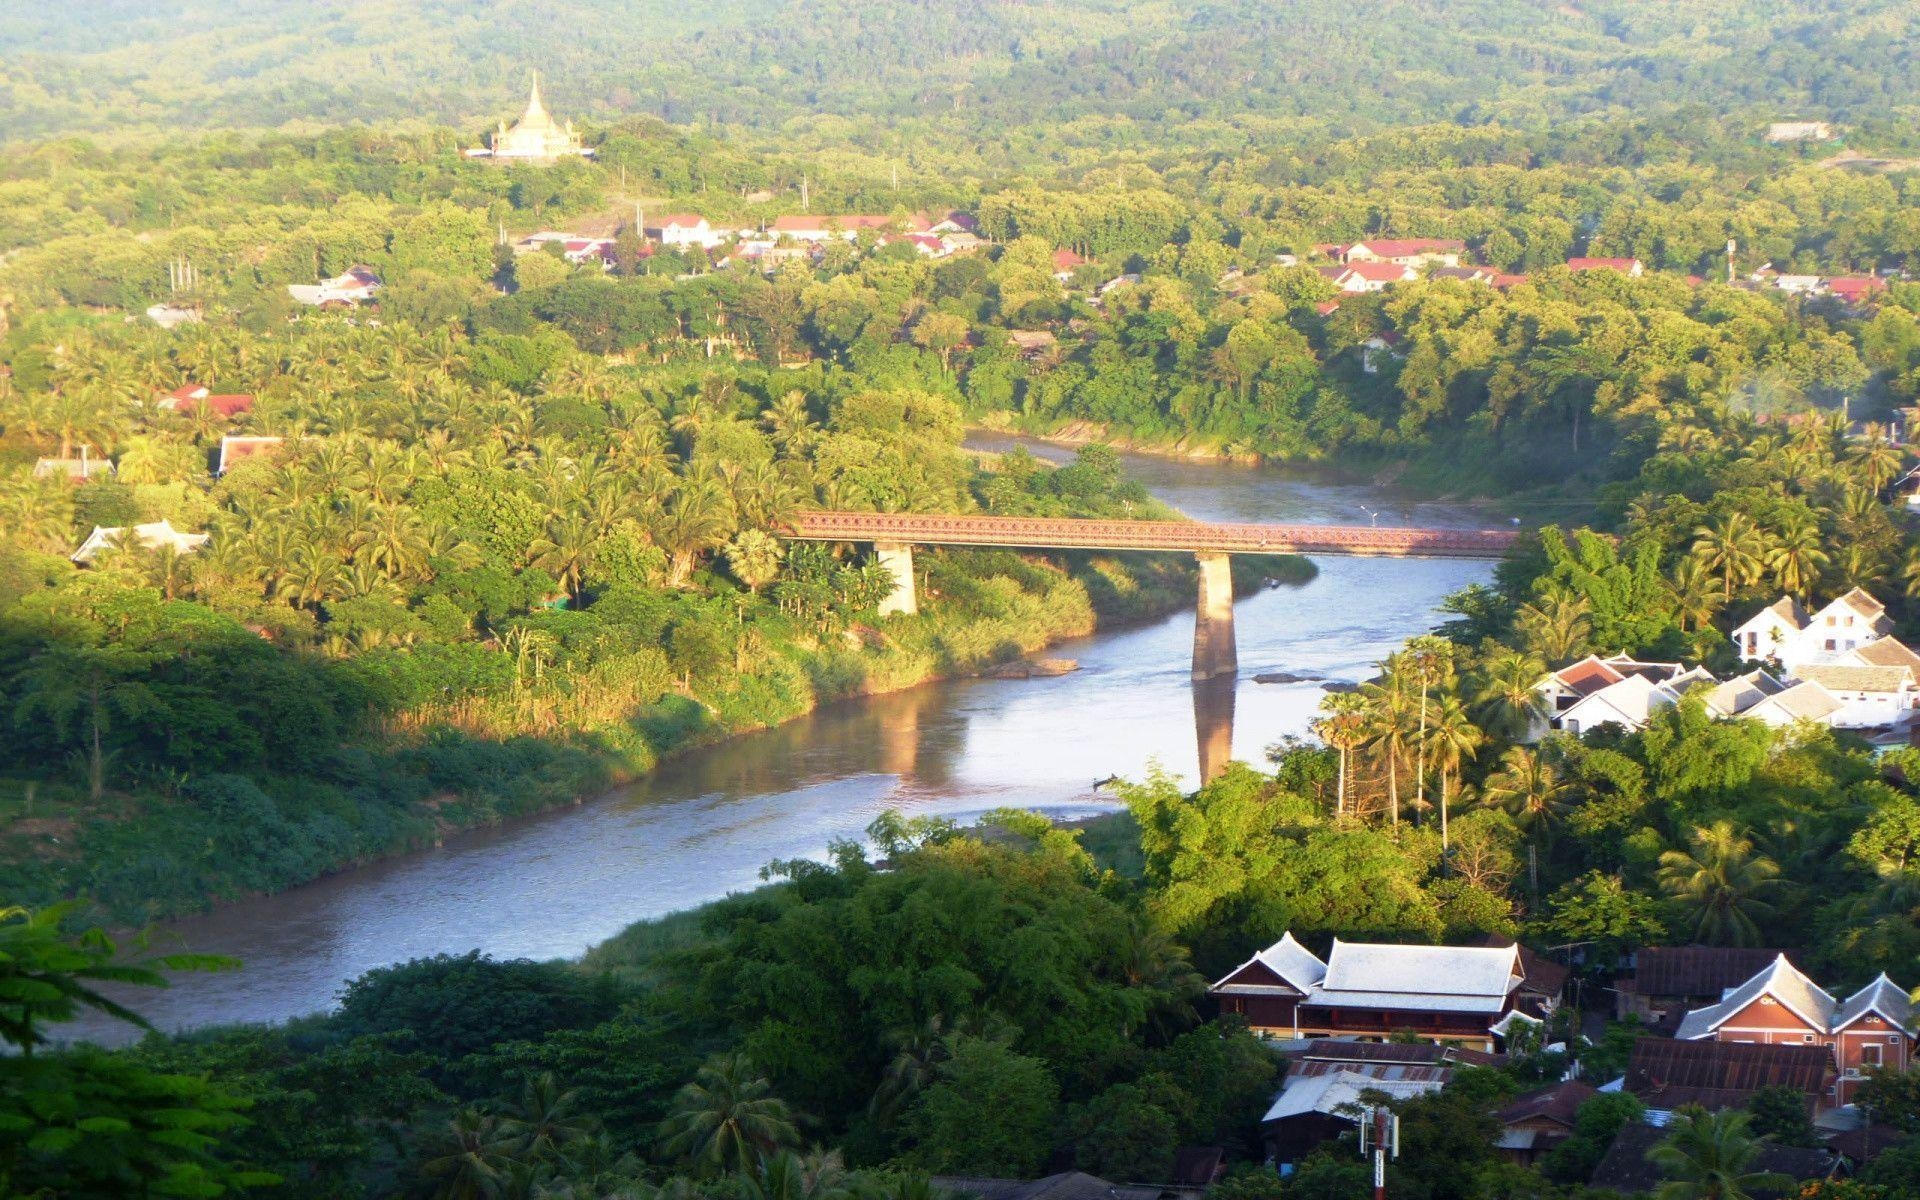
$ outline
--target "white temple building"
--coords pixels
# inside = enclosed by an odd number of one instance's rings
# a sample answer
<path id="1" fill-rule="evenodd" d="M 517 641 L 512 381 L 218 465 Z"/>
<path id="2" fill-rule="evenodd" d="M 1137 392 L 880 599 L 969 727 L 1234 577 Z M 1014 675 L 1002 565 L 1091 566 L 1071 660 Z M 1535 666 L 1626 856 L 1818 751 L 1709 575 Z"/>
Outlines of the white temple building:
<path id="1" fill-rule="evenodd" d="M 511 128 L 503 120 L 491 136 L 489 146 L 466 150 L 467 157 L 526 162 L 548 161 L 567 156 L 593 157 L 594 150 L 583 146 L 570 121 L 564 123 L 556 122 L 543 106 L 536 74 L 532 78 L 527 109 Z"/>

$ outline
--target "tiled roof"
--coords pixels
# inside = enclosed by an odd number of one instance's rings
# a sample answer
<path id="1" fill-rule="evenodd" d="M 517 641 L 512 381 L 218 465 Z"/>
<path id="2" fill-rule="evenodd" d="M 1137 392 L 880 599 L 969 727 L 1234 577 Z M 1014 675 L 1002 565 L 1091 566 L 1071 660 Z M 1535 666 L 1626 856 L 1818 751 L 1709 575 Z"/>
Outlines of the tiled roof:
<path id="1" fill-rule="evenodd" d="M 1719 1003 L 1687 1013 L 1675 1037 L 1684 1041 L 1708 1037 L 1722 1024 L 1762 997 L 1769 997 L 1791 1011 L 1816 1030 L 1827 1031 L 1837 1002 L 1781 954 L 1752 977 L 1727 994 Z"/>
<path id="2" fill-rule="evenodd" d="M 1509 1125 L 1531 1120 L 1546 1119 L 1571 1127 L 1578 1109 L 1589 1099 L 1598 1094 L 1597 1089 L 1590 1085 L 1576 1080 L 1564 1082 L 1525 1094 L 1517 1098 L 1496 1114 L 1496 1120 Z"/>
<path id="3" fill-rule="evenodd" d="M 1733 716 L 1744 712 L 1768 697 L 1776 695 L 1785 690 L 1785 685 L 1763 670 L 1756 670 L 1722 682 L 1707 696 L 1706 705 L 1721 716 Z"/>
<path id="4" fill-rule="evenodd" d="M 1629 258 L 1575 257 L 1569 259 L 1566 264 L 1569 269 L 1577 271 L 1600 269 L 1608 269 L 1622 271 L 1629 271 L 1638 264 L 1638 260 Z"/>
<path id="5" fill-rule="evenodd" d="M 1773 696 L 1769 697 L 1748 711 L 1752 712 L 1763 706 L 1769 705 L 1791 718 L 1821 720 L 1840 710 L 1844 705 L 1818 682 L 1806 681 L 1796 684 Z"/>
<path id="6" fill-rule="evenodd" d="M 1638 995 L 1658 997 L 1720 996 L 1769 966 L 1782 953 L 1778 950 L 1732 947 L 1677 946 L 1643 948 L 1637 952 L 1631 991 Z"/>
<path id="7" fill-rule="evenodd" d="M 1894 693 L 1915 684 L 1914 670 L 1905 666 L 1857 666 L 1841 664 L 1809 664 L 1796 669 L 1794 675 L 1800 682 L 1818 684 L 1832 692 L 1857 692 Z"/>
<path id="8" fill-rule="evenodd" d="M 1740 1106 L 1759 1089 L 1771 1086 L 1791 1086 L 1810 1097 L 1823 1093 L 1834 1062 L 1832 1049 L 1816 1044 L 1765 1044 L 1642 1037 L 1633 1044 L 1623 1088 L 1652 1107 L 1671 1109 L 1695 1102 L 1711 1109 Z"/>
<path id="9" fill-rule="evenodd" d="M 1563 686 L 1582 696 L 1590 695 L 1623 679 L 1624 674 L 1595 656 L 1590 656 L 1554 673 L 1553 677 Z"/>
<path id="10" fill-rule="evenodd" d="M 1884 972 L 1874 980 L 1841 1003 L 1831 1018 L 1831 1029 L 1836 1032 L 1852 1024 L 1871 1010 L 1891 1023 L 1910 1033 L 1913 1029 L 1913 1006 L 1908 992 L 1892 982 Z"/>
<path id="11" fill-rule="evenodd" d="M 1920 655 L 1896 638 L 1890 636 L 1877 639 L 1850 652 L 1848 656 L 1864 665 L 1894 667 L 1906 667 L 1912 670 L 1920 677 Z"/>
<path id="12" fill-rule="evenodd" d="M 1363 240 L 1348 247 L 1344 253 L 1350 254 L 1354 251 L 1364 249 L 1384 258 L 1402 257 L 1428 253 L 1458 253 L 1465 249 L 1464 241 L 1452 239 L 1417 238 L 1403 239 Z"/>
<path id="13" fill-rule="evenodd" d="M 1511 943 L 1503 947 L 1435 946 L 1344 942 L 1336 938 L 1327 960 L 1322 989 L 1329 992 L 1387 992 L 1470 997 L 1504 997 L 1517 985 L 1519 973 L 1517 948 Z"/>
<path id="14" fill-rule="evenodd" d="M 1303 990 L 1320 983 L 1327 974 L 1327 965 L 1298 942 L 1288 930 L 1278 942 L 1259 953 L 1256 957 L 1283 979 Z"/>

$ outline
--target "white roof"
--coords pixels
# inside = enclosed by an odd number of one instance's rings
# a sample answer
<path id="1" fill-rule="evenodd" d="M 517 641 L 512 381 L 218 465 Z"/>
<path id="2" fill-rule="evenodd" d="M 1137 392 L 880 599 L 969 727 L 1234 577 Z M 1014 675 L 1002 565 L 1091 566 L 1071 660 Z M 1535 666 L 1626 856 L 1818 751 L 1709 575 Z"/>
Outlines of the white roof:
<path id="1" fill-rule="evenodd" d="M 1213 986 L 1217 989 L 1228 986 L 1228 980 L 1253 963 L 1260 963 L 1303 994 L 1321 981 L 1327 970 L 1326 965 L 1296 940 L 1288 930 L 1278 941 L 1241 964 Z"/>
<path id="2" fill-rule="evenodd" d="M 1663 685 L 1653 683 L 1640 675 L 1628 675 L 1623 679 L 1585 697 L 1559 715 L 1563 722 L 1569 718 L 1580 720 L 1583 728 L 1611 721 L 1632 727 L 1643 725 L 1654 709 L 1675 703 L 1678 697 Z"/>
<path id="3" fill-rule="evenodd" d="M 1678 1040 L 1699 1040 L 1710 1036 L 1724 1023 L 1763 996 L 1768 996 L 1799 1017 L 1810 1026 L 1823 1032 L 1829 1031 L 1838 1002 L 1790 963 L 1784 953 L 1749 980 L 1728 992 L 1719 1003 L 1691 1011 L 1685 1016 L 1674 1036 Z"/>
<path id="4" fill-rule="evenodd" d="M 1290 1078 L 1262 1120 L 1272 1121 L 1313 1113 L 1348 1117 L 1340 1109 L 1345 1106 L 1360 1104 L 1362 1091 L 1376 1091 L 1398 1099 L 1406 1099 L 1438 1091 L 1445 1085 L 1443 1080 L 1382 1079 L 1359 1073 L 1345 1070 L 1318 1075 Z"/>
<path id="5" fill-rule="evenodd" d="M 1825 688 L 1816 682 L 1801 682 L 1757 703 L 1747 710 L 1745 716 L 1764 717 L 1770 710 L 1788 722 L 1799 719 L 1824 720 L 1845 706 Z"/>
<path id="6" fill-rule="evenodd" d="M 1413 997 L 1420 1006 L 1462 1011 L 1499 1010 L 1522 977 L 1517 947 L 1451 947 L 1341 942 L 1337 938 L 1327 961 L 1325 976 L 1310 998 L 1309 1003 L 1357 1007 L 1406 1006 Z"/>
<path id="7" fill-rule="evenodd" d="M 158 522 L 134 525 L 130 537 L 126 527 L 96 527 L 82 545 L 70 558 L 77 563 L 90 562 L 102 550 L 119 540 L 120 544 L 141 544 L 151 547 L 172 546 L 178 553 L 191 553 L 210 539 L 210 534 L 182 532 L 174 529 L 167 519 Z"/>
<path id="8" fill-rule="evenodd" d="M 1851 1024 L 1870 1011 L 1875 1012 L 1892 1024 L 1906 1031 L 1912 1032 L 1913 1006 L 1907 992 L 1899 987 L 1883 972 L 1874 980 L 1843 1002 L 1832 1017 L 1832 1030 L 1837 1031 Z"/>

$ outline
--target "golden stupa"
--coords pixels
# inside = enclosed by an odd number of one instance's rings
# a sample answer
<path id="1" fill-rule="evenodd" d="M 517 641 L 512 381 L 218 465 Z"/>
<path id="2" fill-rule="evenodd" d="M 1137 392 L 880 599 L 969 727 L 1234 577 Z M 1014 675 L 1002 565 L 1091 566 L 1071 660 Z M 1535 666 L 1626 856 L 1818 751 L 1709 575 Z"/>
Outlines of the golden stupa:
<path id="1" fill-rule="evenodd" d="M 496 159 L 531 160 L 550 160 L 566 156 L 591 156 L 593 151 L 583 146 L 570 121 L 564 123 L 556 122 L 543 105 L 536 75 L 532 77 L 528 104 L 521 118 L 510 128 L 502 121 L 492 137 L 486 155 Z"/>

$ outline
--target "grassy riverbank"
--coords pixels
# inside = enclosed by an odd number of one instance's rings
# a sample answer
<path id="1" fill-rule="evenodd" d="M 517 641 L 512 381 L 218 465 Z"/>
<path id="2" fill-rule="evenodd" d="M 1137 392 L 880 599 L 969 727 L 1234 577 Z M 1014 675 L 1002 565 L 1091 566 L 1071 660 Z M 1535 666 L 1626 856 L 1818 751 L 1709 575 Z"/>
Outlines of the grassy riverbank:
<path id="1" fill-rule="evenodd" d="M 91 802 L 78 782 L 0 780 L 0 801 L 10 819 L 0 843 L 0 895 L 31 904 L 76 897 L 103 919 L 134 924 L 283 889 L 378 858 L 429 846 L 450 832 L 492 824 L 584 799 L 651 771 L 664 758 L 790 720 L 832 701 L 891 692 L 981 669 L 1102 628 L 1161 616 L 1192 604 L 1192 566 L 1178 556 L 1077 554 L 1043 558 L 1002 551 L 923 553 L 925 610 L 918 615 L 824 630 L 788 616 L 757 621 L 713 670 L 673 678 L 660 655 L 624 658 L 622 686 L 597 696 L 592 671 L 511 680 L 448 704 L 424 703 L 387 720 L 376 734 L 338 747 L 305 770 L 214 774 L 175 780 L 144 780 Z M 1239 586 L 1252 589 L 1265 577 L 1304 583 L 1313 566 L 1300 559 L 1248 559 L 1236 563 Z M 613 710 L 616 697 L 647 699 Z"/>

